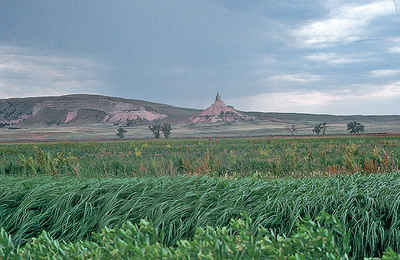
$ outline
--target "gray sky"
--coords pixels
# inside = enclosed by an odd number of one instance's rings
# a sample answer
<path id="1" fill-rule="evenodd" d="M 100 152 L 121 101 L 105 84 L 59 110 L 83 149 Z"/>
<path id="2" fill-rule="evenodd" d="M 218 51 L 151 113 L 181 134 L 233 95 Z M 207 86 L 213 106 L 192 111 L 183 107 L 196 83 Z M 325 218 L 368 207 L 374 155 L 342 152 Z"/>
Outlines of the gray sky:
<path id="1" fill-rule="evenodd" d="M 217 91 L 221 92 L 226 103 L 247 111 L 328 113 L 335 114 L 400 114 L 400 7 L 396 9 L 397 0 L 326 0 L 322 1 L 302 0 L 204 0 L 200 1 L 190 0 L 112 0 L 1 0 L 0 5 L 0 98 L 86 93 L 100 94 L 145 100 L 186 107 L 203 108 L 212 102 Z"/>

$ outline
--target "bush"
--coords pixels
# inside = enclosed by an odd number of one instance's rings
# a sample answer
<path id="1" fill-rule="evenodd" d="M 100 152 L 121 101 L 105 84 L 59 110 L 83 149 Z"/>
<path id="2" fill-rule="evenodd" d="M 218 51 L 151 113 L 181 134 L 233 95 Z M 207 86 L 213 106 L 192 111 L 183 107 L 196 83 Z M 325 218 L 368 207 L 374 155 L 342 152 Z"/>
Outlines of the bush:
<path id="1" fill-rule="evenodd" d="M 125 128 L 119 127 L 117 130 L 116 134 L 120 139 L 121 137 L 121 139 L 125 137 L 125 133 L 128 131 L 124 129 Z"/>
<path id="2" fill-rule="evenodd" d="M 342 241 L 337 241 L 334 232 L 344 234 L 344 228 L 338 224 L 336 219 L 324 213 L 318 220 L 331 225 L 331 230 L 324 228 L 318 223 L 308 220 L 297 224 L 297 232 L 290 237 L 277 236 L 273 232 L 261 227 L 254 229 L 251 219 L 244 215 L 239 219 L 232 219 L 227 227 L 215 227 L 197 228 L 193 240 L 180 240 L 174 248 L 163 245 L 159 231 L 149 222 L 142 219 L 139 224 L 126 223 L 120 228 L 109 229 L 105 228 L 99 233 L 93 234 L 93 241 L 80 241 L 73 243 L 69 243 L 52 239 L 44 230 L 39 237 L 33 239 L 22 248 L 15 246 L 10 235 L 2 228 L 0 232 L 0 257 L 7 259 L 16 259 L 20 258 L 33 259 L 82 259 L 273 259 L 348 259 L 349 244 L 348 237 L 342 237 Z"/>
<path id="3" fill-rule="evenodd" d="M 347 124 L 347 130 L 350 131 L 351 134 L 357 134 L 361 132 L 364 132 L 365 128 L 362 124 L 356 121 L 352 121 Z"/>
<path id="4" fill-rule="evenodd" d="M 153 135 L 156 139 L 160 138 L 161 124 L 159 122 L 155 122 L 157 123 L 154 123 L 150 125 L 149 124 L 149 129 L 152 131 Z"/>
<path id="5" fill-rule="evenodd" d="M 163 123 L 161 127 L 161 130 L 165 138 L 169 138 L 169 137 L 171 133 L 172 128 L 170 123 Z"/>

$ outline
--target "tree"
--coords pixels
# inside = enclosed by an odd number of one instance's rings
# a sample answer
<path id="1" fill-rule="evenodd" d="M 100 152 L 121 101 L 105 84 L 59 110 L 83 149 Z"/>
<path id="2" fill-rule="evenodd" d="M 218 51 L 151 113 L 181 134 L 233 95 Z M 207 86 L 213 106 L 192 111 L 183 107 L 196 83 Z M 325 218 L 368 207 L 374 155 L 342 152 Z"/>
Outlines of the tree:
<path id="1" fill-rule="evenodd" d="M 150 125 L 149 124 L 149 129 L 152 131 L 153 135 L 156 139 L 160 138 L 160 136 L 161 124 L 159 122 L 155 122 L 157 123 L 154 123 Z"/>
<path id="2" fill-rule="evenodd" d="M 356 121 L 352 121 L 347 124 L 347 130 L 350 131 L 351 134 L 359 134 L 360 132 L 364 132 L 365 128 L 362 124 Z"/>
<path id="3" fill-rule="evenodd" d="M 319 135 L 321 131 L 320 124 L 316 125 L 315 125 L 312 131 L 314 133 L 312 134 Z"/>
<path id="4" fill-rule="evenodd" d="M 313 130 L 313 134 L 320 135 L 322 130 L 322 135 L 326 135 L 326 131 L 328 126 L 327 127 L 327 122 L 323 122 L 325 123 L 319 123 L 319 124 L 314 126 Z"/>
<path id="5" fill-rule="evenodd" d="M 322 123 L 321 128 L 322 126 L 322 132 L 323 130 L 322 135 L 325 136 L 326 134 L 327 126 L 327 122 L 323 122 L 325 123 Z"/>
<path id="6" fill-rule="evenodd" d="M 288 126 L 288 130 L 291 135 L 294 135 L 296 133 L 297 129 L 295 124 L 290 125 Z"/>
<path id="7" fill-rule="evenodd" d="M 124 129 L 125 128 L 119 127 L 116 132 L 116 134 L 120 139 L 121 137 L 121 139 L 125 137 L 125 133 L 128 131 Z"/>
<path id="8" fill-rule="evenodd" d="M 169 138 L 169 137 L 171 133 L 172 128 L 170 123 L 166 123 L 166 122 L 161 125 L 161 130 L 165 138 Z"/>

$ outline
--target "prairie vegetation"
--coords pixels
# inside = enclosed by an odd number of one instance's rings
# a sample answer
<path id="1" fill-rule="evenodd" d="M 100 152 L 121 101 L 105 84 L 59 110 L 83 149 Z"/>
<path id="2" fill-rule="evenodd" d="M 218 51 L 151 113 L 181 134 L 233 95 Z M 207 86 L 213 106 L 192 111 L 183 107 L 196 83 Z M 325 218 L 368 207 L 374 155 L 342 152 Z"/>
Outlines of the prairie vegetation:
<path id="1" fill-rule="evenodd" d="M 175 246 L 163 245 L 159 230 L 146 220 L 142 220 L 139 224 L 126 223 L 119 228 L 104 228 L 100 233 L 93 233 L 93 241 L 79 241 L 71 243 L 55 240 L 44 230 L 39 237 L 34 239 L 22 248 L 15 246 L 10 235 L 4 230 L 0 230 L 0 245 L 4 245 L 0 250 L 0 254 L 5 255 L 8 259 L 22 257 L 33 259 L 46 259 L 50 257 L 54 259 L 62 259 L 66 257 L 70 259 L 208 259 L 276 259 L 285 258 L 310 259 L 314 258 L 335 259 L 339 256 L 346 259 L 348 250 L 336 247 L 337 240 L 333 231 L 322 227 L 311 220 L 305 221 L 298 226 L 296 233 L 289 237 L 278 236 L 272 232 L 262 227 L 253 228 L 251 218 L 246 218 L 236 220 L 232 219 L 227 227 L 197 227 L 192 240 L 179 240 Z M 319 219 L 334 226 L 338 231 L 342 231 L 342 227 L 337 224 L 337 220 L 326 215 L 322 215 Z M 395 255 L 393 251 L 387 250 L 384 256 Z"/>
<path id="2" fill-rule="evenodd" d="M 117 228 L 128 221 L 138 225 L 142 219 L 150 220 L 158 231 L 159 242 L 167 246 L 172 246 L 182 239 L 191 240 L 198 227 L 227 227 L 232 219 L 239 219 L 244 212 L 252 221 L 252 230 L 263 227 L 280 236 L 289 236 L 298 231 L 295 226 L 303 219 L 317 220 L 324 211 L 336 218 L 339 225 L 343 225 L 343 232 L 334 233 L 338 249 L 350 247 L 349 256 L 357 257 L 368 256 L 379 256 L 386 248 L 400 249 L 400 240 L 398 210 L 400 206 L 399 193 L 399 176 L 395 174 L 375 175 L 365 176 L 356 175 L 325 178 L 306 178 L 275 180 L 258 180 L 246 178 L 235 180 L 205 177 L 174 177 L 113 179 L 80 179 L 68 177 L 14 178 L 2 177 L 0 186 L 1 194 L 0 201 L 1 209 L 0 226 L 10 234 L 15 245 L 22 245 L 37 237 L 44 231 L 52 238 L 70 242 L 93 240 L 93 232 L 98 232 L 104 227 Z M 323 228 L 331 229 L 331 224 L 320 223 Z M 348 237 L 346 244 L 342 245 L 342 237 Z"/>
<path id="3" fill-rule="evenodd" d="M 29 145 L 25 144 L 0 146 L 0 175 L 17 176 L 58 175 L 70 175 L 86 177 L 103 177 L 184 176 L 237 177 L 265 177 L 269 178 L 284 177 L 331 176 L 341 174 L 351 174 L 386 173 L 398 171 L 400 164 L 400 138 L 394 137 L 352 137 L 334 138 L 270 139 L 256 138 L 228 139 L 209 139 L 157 140 L 101 143 L 65 143 Z"/>
<path id="4" fill-rule="evenodd" d="M 321 258 L 332 259 L 375 257 L 395 258 L 400 250 L 400 225 L 399 214 L 400 202 L 399 147 L 400 137 L 346 137 L 331 138 L 265 139 L 261 138 L 160 140 L 99 143 L 18 144 L 0 146 L 0 258 L 23 256 L 34 258 L 53 256 L 63 260 L 63 253 L 76 259 L 81 255 L 105 259 L 112 255 L 119 259 L 147 257 L 152 258 L 181 259 L 207 252 L 211 259 L 283 258 L 288 257 L 306 259 L 318 253 Z"/>

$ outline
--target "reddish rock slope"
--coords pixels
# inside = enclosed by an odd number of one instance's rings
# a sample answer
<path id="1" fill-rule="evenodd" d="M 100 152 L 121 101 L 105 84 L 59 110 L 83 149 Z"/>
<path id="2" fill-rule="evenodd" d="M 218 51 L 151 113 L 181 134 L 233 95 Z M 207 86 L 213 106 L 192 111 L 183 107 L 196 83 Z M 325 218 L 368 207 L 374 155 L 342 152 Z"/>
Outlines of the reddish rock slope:
<path id="1" fill-rule="evenodd" d="M 217 94 L 214 104 L 213 104 L 201 113 L 192 117 L 191 119 L 192 123 L 209 123 L 222 122 L 245 121 L 254 120 L 255 118 L 243 114 L 237 111 L 232 107 L 225 104 L 222 100 L 219 94 Z"/>

